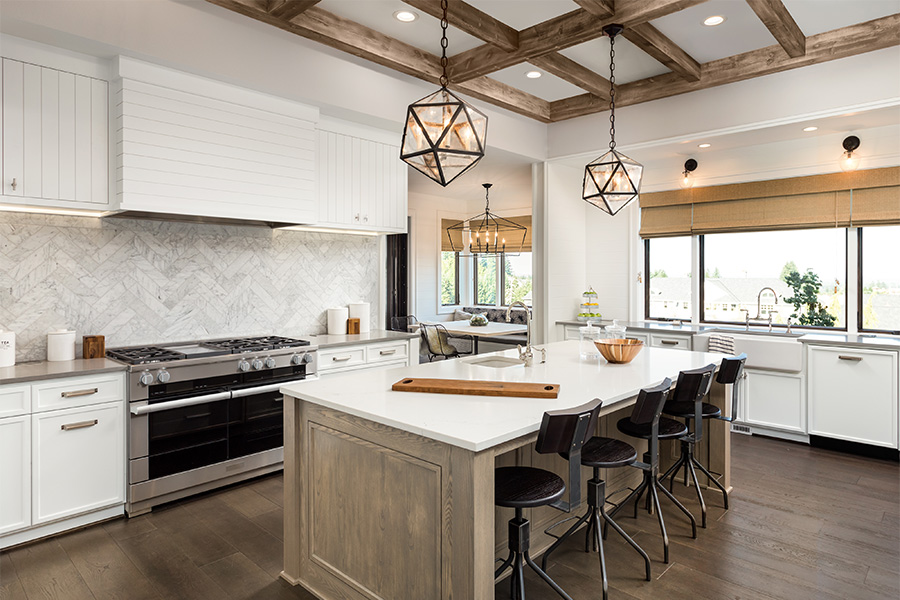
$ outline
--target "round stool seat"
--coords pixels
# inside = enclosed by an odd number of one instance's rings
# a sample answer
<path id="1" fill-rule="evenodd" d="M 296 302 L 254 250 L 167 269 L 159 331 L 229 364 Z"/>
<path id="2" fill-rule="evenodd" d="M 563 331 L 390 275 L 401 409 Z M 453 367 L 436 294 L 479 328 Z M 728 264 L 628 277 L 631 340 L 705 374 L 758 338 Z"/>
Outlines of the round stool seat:
<path id="1" fill-rule="evenodd" d="M 686 418 L 690 418 L 694 417 L 695 413 L 694 403 L 689 401 L 676 401 L 674 402 L 667 402 L 664 406 L 663 413 L 672 416 Z M 702 404 L 702 418 L 709 418 L 721 416 L 721 410 L 714 405 L 704 402 Z"/>
<path id="2" fill-rule="evenodd" d="M 687 427 L 682 423 L 673 419 L 661 417 L 659 423 L 659 439 L 669 439 L 678 438 L 688 433 Z M 650 439 L 651 435 L 651 424 L 642 424 L 640 425 L 633 423 L 628 416 L 618 421 L 617 428 L 622 432 L 633 437 L 645 439 Z"/>
<path id="3" fill-rule="evenodd" d="M 542 506 L 550 504 L 562 497 L 566 488 L 564 480 L 554 473 L 538 468 L 523 466 L 503 467 L 495 469 L 495 504 L 502 507 L 519 508 L 526 508 Z"/>
<path id="4" fill-rule="evenodd" d="M 582 448 L 581 465 L 597 468 L 613 468 L 631 465 L 637 460 L 638 456 L 635 448 L 626 442 L 617 439 L 594 436 Z"/>

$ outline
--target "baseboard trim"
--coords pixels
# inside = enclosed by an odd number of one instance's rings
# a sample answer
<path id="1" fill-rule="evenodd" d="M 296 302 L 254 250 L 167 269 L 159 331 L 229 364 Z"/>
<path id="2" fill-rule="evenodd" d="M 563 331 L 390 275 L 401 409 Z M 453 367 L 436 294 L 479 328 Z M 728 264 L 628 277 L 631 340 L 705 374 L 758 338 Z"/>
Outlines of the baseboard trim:
<path id="1" fill-rule="evenodd" d="M 852 454 L 865 457 L 896 462 L 900 462 L 900 450 L 894 448 L 890 448 L 831 438 L 815 435 L 810 435 L 810 445 L 814 447 L 846 453 Z"/>

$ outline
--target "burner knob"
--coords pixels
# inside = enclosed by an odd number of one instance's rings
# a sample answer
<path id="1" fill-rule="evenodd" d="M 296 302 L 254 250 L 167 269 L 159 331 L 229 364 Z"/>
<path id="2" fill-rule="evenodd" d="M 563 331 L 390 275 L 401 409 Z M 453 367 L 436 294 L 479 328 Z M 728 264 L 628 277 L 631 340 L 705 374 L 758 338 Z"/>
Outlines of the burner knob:
<path id="1" fill-rule="evenodd" d="M 252 363 L 251 363 L 254 370 L 259 370 L 263 368 L 263 364 L 264 364 L 262 360 L 258 358 L 254 359 L 253 359 Z"/>
<path id="2" fill-rule="evenodd" d="M 303 354 L 301 358 L 301 362 L 304 364 L 308 364 L 312 362 L 312 356 L 309 354 Z"/>
<path id="3" fill-rule="evenodd" d="M 171 376 L 169 372 L 163 369 L 159 372 L 157 376 L 157 380 L 161 383 L 166 383 L 170 380 Z"/>
<path id="4" fill-rule="evenodd" d="M 239 361 L 238 365 L 238 369 L 243 372 L 249 371 L 250 367 L 250 363 L 243 359 Z"/>
<path id="5" fill-rule="evenodd" d="M 152 374 L 148 371 L 144 371 L 141 375 L 139 379 L 140 384 L 145 385 L 143 386 L 148 386 L 153 383 L 154 379 Z"/>
<path id="6" fill-rule="evenodd" d="M 291 358 L 291 361 L 290 361 L 292 365 L 298 365 L 302 364 L 303 360 L 303 356 L 294 354 Z"/>
<path id="7" fill-rule="evenodd" d="M 265 360 L 265 365 L 266 367 L 271 369 L 276 367 L 276 361 L 275 359 L 271 357 L 267 357 Z"/>

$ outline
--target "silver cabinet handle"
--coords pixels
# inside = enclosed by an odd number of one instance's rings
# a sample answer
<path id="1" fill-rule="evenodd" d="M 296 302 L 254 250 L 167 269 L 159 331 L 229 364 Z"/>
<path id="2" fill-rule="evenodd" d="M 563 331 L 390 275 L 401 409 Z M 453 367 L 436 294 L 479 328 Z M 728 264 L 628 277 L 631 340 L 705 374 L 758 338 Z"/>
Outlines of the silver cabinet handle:
<path id="1" fill-rule="evenodd" d="M 87 389 L 61 393 L 61 397 L 68 398 L 84 396 L 92 395 L 98 393 L 98 388 L 91 388 Z"/>
<path id="2" fill-rule="evenodd" d="M 678 343 L 677 341 L 667 340 L 661 340 L 661 344 L 666 345 L 678 345 Z"/>
<path id="3" fill-rule="evenodd" d="M 17 188 L 17 183 L 16 178 L 13 178 L 11 184 L 11 188 L 14 192 Z"/>
<path id="4" fill-rule="evenodd" d="M 858 356 L 840 355 L 837 357 L 841 360 L 851 361 L 856 362 L 862 361 L 863 358 Z"/>
<path id="5" fill-rule="evenodd" d="M 60 430 L 67 431 L 78 429 L 87 428 L 94 426 L 98 424 L 98 420 L 96 419 L 91 420 L 62 425 Z"/>
<path id="6" fill-rule="evenodd" d="M 396 353 L 397 351 L 396 349 L 393 349 L 389 350 L 382 350 L 380 351 L 380 355 L 384 356 L 388 355 L 392 355 Z"/>
<path id="7" fill-rule="evenodd" d="M 349 356 L 339 357 L 336 356 L 331 359 L 335 362 L 343 362 L 348 361 L 353 357 Z"/>
<path id="8" fill-rule="evenodd" d="M 365 216 L 364 217 L 364 222 L 368 223 L 368 215 L 367 215 Z"/>

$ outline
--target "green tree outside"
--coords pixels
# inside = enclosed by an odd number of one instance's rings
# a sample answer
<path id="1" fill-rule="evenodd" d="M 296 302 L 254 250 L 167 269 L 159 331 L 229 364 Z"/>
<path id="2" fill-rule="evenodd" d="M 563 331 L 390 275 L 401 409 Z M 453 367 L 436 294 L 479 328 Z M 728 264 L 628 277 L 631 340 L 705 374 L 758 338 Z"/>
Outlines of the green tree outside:
<path id="1" fill-rule="evenodd" d="M 835 317 L 827 311 L 825 307 L 820 303 L 818 296 L 822 286 L 820 278 L 811 269 L 802 275 L 795 270 L 784 276 L 785 282 L 791 287 L 794 293 L 792 297 L 784 299 L 786 303 L 793 305 L 794 311 L 791 318 L 797 318 L 800 325 L 833 327 L 835 323 Z"/>

